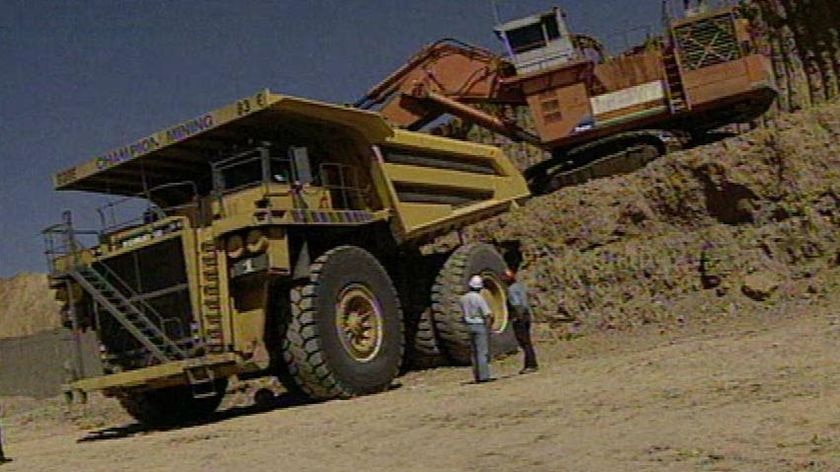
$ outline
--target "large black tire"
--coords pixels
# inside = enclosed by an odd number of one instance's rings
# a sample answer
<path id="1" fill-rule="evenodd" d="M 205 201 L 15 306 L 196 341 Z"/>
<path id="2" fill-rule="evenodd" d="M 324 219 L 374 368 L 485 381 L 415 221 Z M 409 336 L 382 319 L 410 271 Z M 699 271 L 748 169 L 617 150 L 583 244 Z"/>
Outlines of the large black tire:
<path id="1" fill-rule="evenodd" d="M 388 388 L 398 373 L 404 352 L 403 320 L 398 296 L 390 277 L 375 257 L 363 249 L 352 246 L 343 246 L 331 250 L 319 257 L 310 267 L 310 277 L 306 284 L 292 288 L 290 292 L 291 311 L 283 343 L 283 356 L 289 373 L 304 392 L 313 399 L 345 398 L 382 391 Z M 378 323 L 377 340 L 369 352 L 353 353 L 346 335 L 339 332 L 341 316 L 338 309 L 345 303 L 355 303 L 359 296 L 364 304 L 365 296 L 372 302 L 370 306 Z"/>
<path id="2" fill-rule="evenodd" d="M 468 328 L 462 319 L 463 315 L 459 301 L 468 289 L 468 281 L 472 275 L 479 274 L 485 279 L 485 286 L 492 287 L 497 296 L 502 298 L 495 303 L 490 302 L 496 321 L 491 332 L 490 349 L 493 357 L 516 352 L 518 347 L 507 312 L 506 299 L 506 287 L 501 277 L 506 269 L 505 261 L 492 245 L 482 243 L 475 243 L 462 246 L 452 253 L 437 276 L 432 291 L 433 320 L 444 352 L 451 362 L 462 365 L 470 364 L 470 340 Z"/>
<path id="3" fill-rule="evenodd" d="M 267 337 L 266 344 L 272 346 L 271 369 L 288 394 L 294 397 L 306 397 L 307 395 L 300 387 L 294 376 L 289 372 L 289 368 L 284 359 L 285 340 L 288 331 L 291 318 L 291 307 L 289 286 L 282 286 L 271 287 L 275 293 L 272 303 L 272 316 L 268 318 L 266 327 Z"/>
<path id="4" fill-rule="evenodd" d="M 151 428 L 168 427 L 192 423 L 210 416 L 219 406 L 223 398 L 227 383 L 226 379 L 216 380 L 216 390 L 220 394 L 210 397 L 194 399 L 190 386 L 182 386 L 143 391 L 125 391 L 118 395 L 118 400 L 125 411 L 141 424 Z"/>

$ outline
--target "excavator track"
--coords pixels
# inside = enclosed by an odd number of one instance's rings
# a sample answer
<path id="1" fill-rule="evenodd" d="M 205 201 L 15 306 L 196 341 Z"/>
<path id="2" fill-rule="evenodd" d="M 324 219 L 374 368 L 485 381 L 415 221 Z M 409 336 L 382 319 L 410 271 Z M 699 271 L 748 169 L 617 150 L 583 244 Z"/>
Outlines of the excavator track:
<path id="1" fill-rule="evenodd" d="M 641 168 L 653 160 L 665 154 L 683 149 L 690 140 L 689 134 L 682 131 L 648 130 L 639 130 L 606 137 L 567 150 L 529 166 L 522 171 L 533 194 L 540 195 L 550 193 L 565 187 L 579 185 L 591 180 L 629 173 Z M 458 119 L 437 128 L 434 134 L 488 144 L 499 145 L 505 138 L 488 131 L 473 133 L 469 132 L 470 125 Z M 518 113 L 517 121 L 527 129 L 527 114 Z M 513 154 L 520 154 L 520 150 L 515 150 Z"/>
<path id="2" fill-rule="evenodd" d="M 629 173 L 641 168 L 651 161 L 663 155 L 683 148 L 688 141 L 688 136 L 680 132 L 657 130 L 641 130 L 611 136 L 594 141 L 558 154 L 554 157 L 525 169 L 524 174 L 533 193 L 538 195 L 550 193 L 569 186 L 579 185 L 591 180 Z"/>

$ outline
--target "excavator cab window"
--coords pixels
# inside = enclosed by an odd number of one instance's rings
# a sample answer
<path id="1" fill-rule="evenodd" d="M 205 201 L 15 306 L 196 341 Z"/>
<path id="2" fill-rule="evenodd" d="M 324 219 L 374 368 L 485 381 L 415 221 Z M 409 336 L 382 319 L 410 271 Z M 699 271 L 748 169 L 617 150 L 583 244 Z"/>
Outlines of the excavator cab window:
<path id="1" fill-rule="evenodd" d="M 495 30 L 497 34 L 504 43 L 519 73 L 528 73 L 569 62 L 577 58 L 577 53 L 570 34 L 564 20 L 564 13 L 559 9 L 555 8 L 548 12 L 510 21 L 499 26 Z"/>
<path id="2" fill-rule="evenodd" d="M 532 50 L 546 47 L 550 41 L 554 40 L 560 37 L 560 32 L 555 15 L 545 15 L 540 18 L 540 22 L 505 32 L 512 51 L 517 54 L 526 52 Z"/>

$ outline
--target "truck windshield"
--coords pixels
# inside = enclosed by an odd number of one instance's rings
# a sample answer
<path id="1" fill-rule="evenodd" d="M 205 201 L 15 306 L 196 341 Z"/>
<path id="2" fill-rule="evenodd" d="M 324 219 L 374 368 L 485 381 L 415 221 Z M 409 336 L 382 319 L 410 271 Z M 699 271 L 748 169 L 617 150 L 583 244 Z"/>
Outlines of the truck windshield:
<path id="1" fill-rule="evenodd" d="M 214 185 L 216 190 L 227 193 L 250 186 L 266 183 L 290 184 L 300 179 L 295 172 L 295 166 L 290 158 L 280 156 L 285 153 L 278 148 L 271 146 L 262 146 L 257 148 L 242 152 L 221 160 L 213 164 L 214 174 Z M 292 148 L 305 150 L 307 148 Z"/>
<path id="2" fill-rule="evenodd" d="M 248 186 L 255 183 L 263 182 L 262 162 L 259 158 L 255 158 L 244 161 L 235 163 L 222 169 L 221 173 L 223 181 L 223 189 L 229 191 Z"/>

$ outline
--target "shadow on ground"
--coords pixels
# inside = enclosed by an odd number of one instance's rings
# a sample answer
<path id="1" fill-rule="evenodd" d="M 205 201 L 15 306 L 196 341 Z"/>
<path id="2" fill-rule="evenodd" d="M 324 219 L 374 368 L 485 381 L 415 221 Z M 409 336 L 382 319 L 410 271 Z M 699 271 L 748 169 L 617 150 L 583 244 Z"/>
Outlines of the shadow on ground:
<path id="1" fill-rule="evenodd" d="M 222 422 L 230 419 L 249 416 L 264 413 L 275 410 L 316 404 L 322 402 L 311 400 L 301 396 L 286 392 L 276 395 L 268 389 L 261 389 L 254 394 L 254 404 L 246 406 L 237 406 L 217 411 L 205 418 L 187 423 L 162 426 L 150 426 L 137 423 L 133 423 L 116 427 L 110 427 L 89 432 L 83 437 L 77 440 L 77 443 L 94 442 L 116 439 L 121 439 L 139 435 L 162 431 L 181 430 L 204 425 Z M 394 383 L 387 390 L 394 390 L 402 387 L 401 383 Z"/>
<path id="2" fill-rule="evenodd" d="M 110 427 L 90 432 L 83 437 L 77 440 L 78 443 L 93 442 L 131 437 L 137 435 L 160 431 L 180 430 L 208 424 L 216 423 L 235 418 L 248 416 L 267 412 L 279 409 L 295 407 L 317 403 L 310 400 L 286 392 L 276 395 L 265 389 L 265 391 L 256 392 L 254 405 L 233 407 L 215 412 L 211 415 L 200 420 L 182 424 L 152 427 L 138 423 L 133 423 L 116 427 Z"/>

